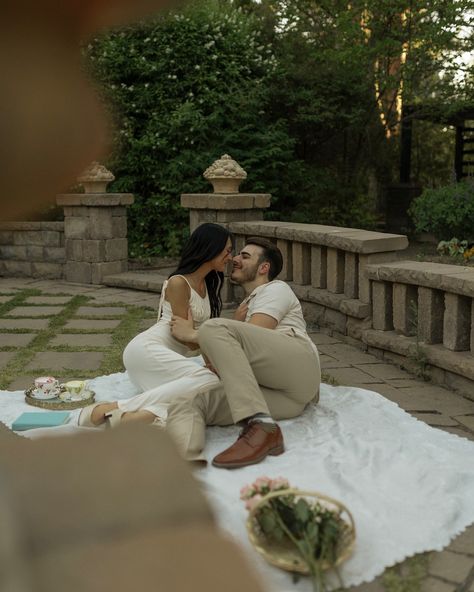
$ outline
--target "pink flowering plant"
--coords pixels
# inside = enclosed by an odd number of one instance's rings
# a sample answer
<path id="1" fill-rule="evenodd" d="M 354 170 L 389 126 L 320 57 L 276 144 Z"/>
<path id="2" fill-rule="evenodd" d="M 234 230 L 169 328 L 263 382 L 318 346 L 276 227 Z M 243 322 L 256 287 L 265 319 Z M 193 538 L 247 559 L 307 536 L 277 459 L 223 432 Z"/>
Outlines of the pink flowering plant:
<path id="1" fill-rule="evenodd" d="M 277 548 L 295 550 L 306 565 L 312 580 L 314 592 L 322 592 L 327 590 L 324 575 L 325 570 L 336 567 L 336 563 L 347 541 L 350 526 L 341 516 L 341 512 L 328 507 L 316 499 L 310 501 L 290 487 L 288 480 L 280 476 L 275 479 L 267 477 L 259 477 L 253 484 L 244 486 L 240 492 L 240 497 L 245 503 L 246 509 L 254 513 L 254 522 L 265 541 Z"/>

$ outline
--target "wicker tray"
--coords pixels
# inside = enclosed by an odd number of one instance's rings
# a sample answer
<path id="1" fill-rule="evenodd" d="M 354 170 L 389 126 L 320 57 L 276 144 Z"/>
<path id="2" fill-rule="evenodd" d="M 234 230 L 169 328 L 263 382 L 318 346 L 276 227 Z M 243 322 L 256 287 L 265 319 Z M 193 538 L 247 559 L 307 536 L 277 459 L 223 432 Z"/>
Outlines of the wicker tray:
<path id="1" fill-rule="evenodd" d="M 80 400 L 70 401 L 64 401 L 58 397 L 50 399 L 38 399 L 31 395 L 35 387 L 31 387 L 25 390 L 25 402 L 29 405 L 45 409 L 54 410 L 71 410 L 84 407 L 94 402 L 95 400 L 95 391 L 85 391 L 89 396 L 86 398 Z M 61 392 L 65 391 L 64 387 L 61 387 Z"/>
<path id="2" fill-rule="evenodd" d="M 256 551 L 262 555 L 267 562 L 281 569 L 291 572 L 309 575 L 308 567 L 294 546 L 290 544 L 282 544 L 270 543 L 260 529 L 255 516 L 259 509 L 271 498 L 292 494 L 297 497 L 301 497 L 323 504 L 330 509 L 337 512 L 344 521 L 347 526 L 341 545 L 340 551 L 334 566 L 323 564 L 321 569 L 326 570 L 339 565 L 352 554 L 354 548 L 356 533 L 354 521 L 351 513 L 341 502 L 317 492 L 302 491 L 297 489 L 285 489 L 271 492 L 264 496 L 256 506 L 250 511 L 246 525 L 249 539 Z"/>

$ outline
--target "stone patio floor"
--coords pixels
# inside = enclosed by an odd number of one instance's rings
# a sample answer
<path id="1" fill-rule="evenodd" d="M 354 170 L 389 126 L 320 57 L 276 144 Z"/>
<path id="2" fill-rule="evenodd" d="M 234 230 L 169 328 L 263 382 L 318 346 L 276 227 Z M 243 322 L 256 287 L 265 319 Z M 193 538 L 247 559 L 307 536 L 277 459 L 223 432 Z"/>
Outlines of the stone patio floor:
<path id="1" fill-rule="evenodd" d="M 69 318 L 63 314 L 56 330 L 49 336 L 42 349 L 24 366 L 24 374 L 15 377 L 8 385 L 8 390 L 19 390 L 31 385 L 31 380 L 37 370 L 54 374 L 69 372 L 94 371 L 100 369 L 108 348 L 130 305 L 150 308 L 150 317 L 143 320 L 140 325 L 141 331 L 154 322 L 152 311 L 157 310 L 159 294 L 99 286 L 72 284 L 64 282 L 43 280 L 0 278 L 0 305 L 7 303 L 21 290 L 32 289 L 40 291 L 41 295 L 30 296 L 18 306 L 0 315 L 0 368 L 4 367 L 42 331 L 48 328 L 51 320 L 62 314 L 71 298 L 81 294 L 90 298 L 89 304 L 75 309 Z M 323 332 L 315 332 L 310 335 L 319 348 L 323 372 L 341 385 L 350 385 L 377 391 L 419 419 L 434 427 L 474 440 L 474 401 L 441 387 L 420 380 L 403 370 Z M 402 577 L 389 584 L 387 576 L 350 590 L 358 592 L 474 592 L 474 524 L 441 552 L 428 553 L 423 564 L 425 571 L 420 588 L 414 584 L 409 560 L 400 567 Z M 59 346 L 67 346 L 68 351 L 58 351 Z"/>

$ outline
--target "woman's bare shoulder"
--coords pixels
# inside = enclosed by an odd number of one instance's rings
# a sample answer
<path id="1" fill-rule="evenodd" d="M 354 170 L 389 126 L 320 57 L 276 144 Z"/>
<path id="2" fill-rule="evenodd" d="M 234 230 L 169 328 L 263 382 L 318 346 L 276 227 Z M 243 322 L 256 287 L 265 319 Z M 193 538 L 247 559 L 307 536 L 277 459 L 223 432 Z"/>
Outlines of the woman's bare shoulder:
<path id="1" fill-rule="evenodd" d="M 190 294 L 190 288 L 189 284 L 184 277 L 179 275 L 176 275 L 169 278 L 166 289 L 168 293 L 174 294 L 183 293 L 189 296 Z"/>

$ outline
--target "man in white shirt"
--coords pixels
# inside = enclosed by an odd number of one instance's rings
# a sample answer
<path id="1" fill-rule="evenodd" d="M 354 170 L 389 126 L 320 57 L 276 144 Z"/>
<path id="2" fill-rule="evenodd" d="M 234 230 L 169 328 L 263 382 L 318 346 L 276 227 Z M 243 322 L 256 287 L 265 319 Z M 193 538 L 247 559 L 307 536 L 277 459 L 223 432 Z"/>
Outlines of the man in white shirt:
<path id="1" fill-rule="evenodd" d="M 320 369 L 318 351 L 308 335 L 300 304 L 292 290 L 285 282 L 274 279 L 282 270 L 282 256 L 278 248 L 270 241 L 258 237 L 249 239 L 240 253 L 234 258 L 231 279 L 245 289 L 246 297 L 237 310 L 233 320 L 218 318 L 208 320 L 196 331 L 183 319 L 173 317 L 171 331 L 179 340 L 199 343 L 202 352 L 221 379 L 220 385 L 193 398 L 179 397 L 170 407 L 168 413 L 168 428 L 189 461 L 204 461 L 205 425 L 243 424 L 243 429 L 237 441 L 213 459 L 213 466 L 224 468 L 237 468 L 260 462 L 268 455 L 280 455 L 284 450 L 283 436 L 275 420 L 290 418 L 301 414 L 307 404 L 318 397 L 320 381 Z"/>

